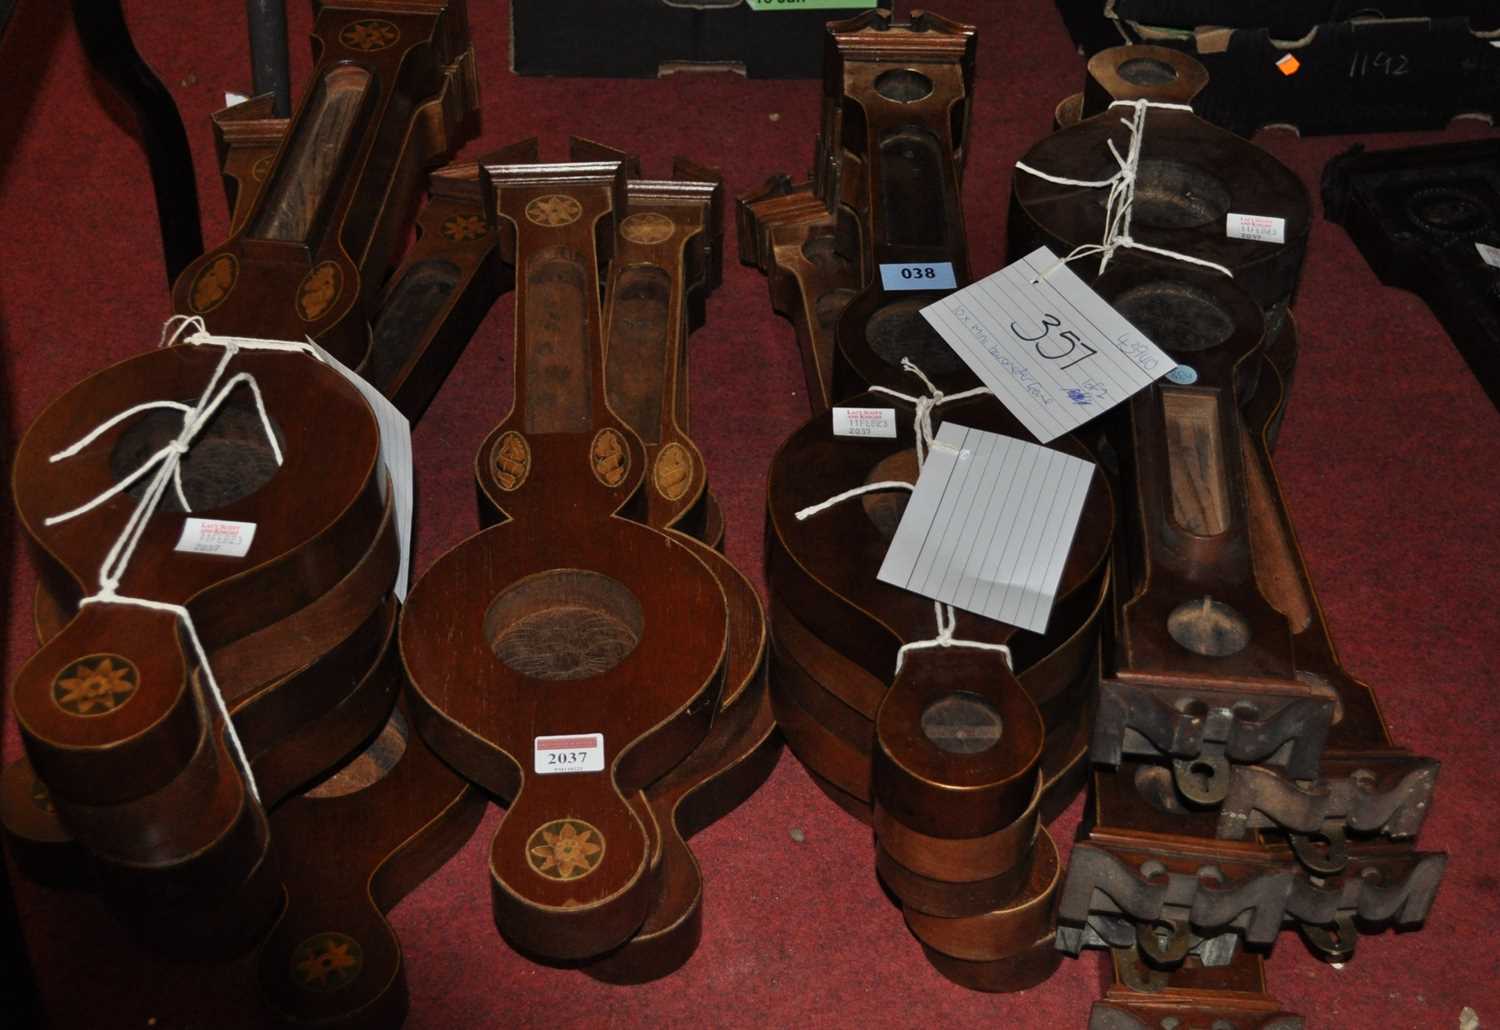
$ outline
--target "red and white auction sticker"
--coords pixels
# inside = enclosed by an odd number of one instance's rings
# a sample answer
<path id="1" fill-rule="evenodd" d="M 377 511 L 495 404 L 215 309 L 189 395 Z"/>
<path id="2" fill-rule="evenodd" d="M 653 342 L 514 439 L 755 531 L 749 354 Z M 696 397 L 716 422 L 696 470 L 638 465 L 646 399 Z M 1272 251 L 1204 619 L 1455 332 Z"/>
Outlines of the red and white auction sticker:
<path id="1" fill-rule="evenodd" d="M 859 437 L 895 438 L 897 434 L 894 408 L 879 408 L 834 407 L 832 411 L 833 430 L 834 436 Z"/>
<path id="2" fill-rule="evenodd" d="M 251 545 L 257 528 L 255 523 L 189 517 L 185 521 L 181 535 L 175 547 L 177 551 L 204 554 L 213 554 L 239 558 L 246 555 Z"/>
<path id="3" fill-rule="evenodd" d="M 605 767 L 605 755 L 604 738 L 600 732 L 579 734 L 540 736 L 534 738 L 534 772 L 542 775 L 568 773 L 602 772 Z"/>
<path id="4" fill-rule="evenodd" d="M 1278 217 L 1231 213 L 1226 214 L 1226 235 L 1231 238 L 1278 244 L 1285 244 L 1285 219 Z"/>

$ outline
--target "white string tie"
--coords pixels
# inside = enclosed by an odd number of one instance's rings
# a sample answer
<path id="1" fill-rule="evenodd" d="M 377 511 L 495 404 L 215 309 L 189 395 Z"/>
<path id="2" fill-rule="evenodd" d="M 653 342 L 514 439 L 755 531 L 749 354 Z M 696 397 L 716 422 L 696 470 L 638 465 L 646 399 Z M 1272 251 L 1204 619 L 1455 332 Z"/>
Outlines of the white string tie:
<path id="1" fill-rule="evenodd" d="M 1122 157 L 1112 138 L 1105 141 L 1120 170 L 1104 180 L 1080 180 L 1049 174 L 1018 161 L 1015 167 L 1019 170 L 1053 183 L 1088 188 L 1109 188 L 1105 209 L 1105 230 L 1101 243 L 1079 245 L 1040 275 L 1045 278 L 1062 265 L 1074 260 L 1100 254 L 1100 273 L 1104 271 L 1118 249 L 1132 249 L 1215 270 L 1233 279 L 1233 272 L 1223 265 L 1184 253 L 1139 242 L 1130 233 L 1141 151 L 1145 133 L 1146 112 L 1150 108 L 1191 111 L 1190 105 L 1139 100 L 1114 101 L 1109 108 L 1125 106 L 1133 109 L 1133 117 L 1119 119 L 1130 133 L 1126 154 Z"/>
<path id="2" fill-rule="evenodd" d="M 190 614 L 186 606 L 119 594 L 118 588 L 151 519 L 170 485 L 174 488 L 184 511 L 191 511 L 181 480 L 181 460 L 234 390 L 242 386 L 249 388 L 277 466 L 284 460 L 258 384 L 252 374 L 241 372 L 224 379 L 227 367 L 240 350 L 264 350 L 317 355 L 310 339 L 304 342 L 216 336 L 208 332 L 201 317 L 174 315 L 164 323 L 159 345 L 179 344 L 221 346 L 223 354 L 194 406 L 171 401 L 141 403 L 110 417 L 75 443 L 49 457 L 54 464 L 77 455 L 113 427 L 141 412 L 166 408 L 183 412 L 180 433 L 125 477 L 77 508 L 44 519 L 47 526 L 64 522 L 98 508 L 151 473 L 150 480 L 100 567 L 97 592 L 80 600 L 79 607 L 91 604 L 116 604 L 175 614 L 184 628 L 225 727 L 230 745 L 254 798 L 261 799 L 247 757 Z"/>
<path id="3" fill-rule="evenodd" d="M 902 369 L 918 377 L 927 388 L 927 394 L 908 395 L 883 386 L 873 386 L 870 391 L 884 394 L 912 405 L 916 458 L 919 472 L 933 448 L 952 449 L 936 440 L 932 422 L 933 411 L 942 404 L 993 393 L 987 387 L 981 386 L 946 395 L 908 357 L 902 357 Z M 1002 652 L 1012 672 L 1014 667 L 1008 645 L 955 639 L 956 613 L 951 605 L 934 601 L 934 607 L 938 631 L 934 638 L 905 644 L 897 652 L 895 672 L 899 676 L 907 651 L 937 647 L 957 647 Z M 915 490 L 915 484 L 904 481 L 878 481 L 847 490 L 824 501 L 798 510 L 794 516 L 801 521 L 854 497 L 869 493 L 895 489 Z"/>
<path id="4" fill-rule="evenodd" d="M 947 648 L 956 647 L 992 651 L 1002 653 L 1009 668 L 1014 671 L 1012 655 L 1008 645 L 955 639 L 956 615 L 953 606 L 938 602 L 933 602 L 938 628 L 937 636 L 931 639 L 904 644 L 897 652 L 895 671 L 898 676 L 902 668 L 906 654 L 911 651 L 935 648 Z"/>

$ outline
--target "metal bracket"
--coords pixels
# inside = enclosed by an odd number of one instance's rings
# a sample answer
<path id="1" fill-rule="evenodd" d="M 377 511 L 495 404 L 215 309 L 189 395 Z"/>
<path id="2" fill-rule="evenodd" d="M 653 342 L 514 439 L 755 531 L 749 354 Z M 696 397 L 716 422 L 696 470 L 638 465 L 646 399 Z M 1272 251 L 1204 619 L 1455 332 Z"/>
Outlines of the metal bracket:
<path id="1" fill-rule="evenodd" d="M 1234 764 L 1269 763 L 1285 766 L 1288 775 L 1299 780 L 1315 778 L 1334 709 L 1331 700 L 1310 698 L 1273 699 L 1254 694 L 1254 702 L 1264 709 L 1272 699 L 1278 702 L 1274 710 L 1259 719 L 1225 705 L 1221 699 L 1206 701 L 1195 697 L 1191 690 L 1174 691 L 1174 703 L 1169 703 L 1158 690 L 1116 680 L 1103 680 L 1090 755 L 1095 762 L 1116 767 L 1125 755 L 1188 760 L 1203 758 L 1211 762 L 1217 757 Z M 1221 796 L 1228 780 L 1204 786 L 1204 796 Z"/>
<path id="2" fill-rule="evenodd" d="M 1088 926 L 1097 915 L 1123 917 L 1141 927 L 1173 922 L 1175 913 L 1185 913 L 1192 931 L 1206 938 L 1233 931 L 1255 946 L 1272 944 L 1284 924 L 1338 927 L 1341 920 L 1358 920 L 1361 927 L 1375 929 L 1391 925 L 1407 927 L 1422 923 L 1429 910 L 1446 865 L 1445 854 L 1411 852 L 1400 861 L 1398 877 L 1387 880 L 1392 860 L 1352 856 L 1344 873 L 1326 879 L 1309 876 L 1294 863 L 1261 863 L 1231 879 L 1223 865 L 1205 862 L 1192 871 L 1171 870 L 1161 861 L 1149 859 L 1135 867 L 1096 844 L 1076 845 L 1059 901 L 1056 947 L 1071 954 L 1093 944 Z"/>
<path id="3" fill-rule="evenodd" d="M 1217 834 L 1221 839 L 1246 839 L 1254 829 L 1281 828 L 1292 834 L 1326 834 L 1326 828 L 1334 824 L 1346 832 L 1381 835 L 1393 839 L 1415 838 L 1430 807 L 1440 763 L 1431 759 L 1413 757 L 1393 760 L 1373 758 L 1342 775 L 1320 778 L 1309 786 L 1299 785 L 1279 770 L 1258 766 L 1240 766 L 1233 771 L 1220 811 Z"/>

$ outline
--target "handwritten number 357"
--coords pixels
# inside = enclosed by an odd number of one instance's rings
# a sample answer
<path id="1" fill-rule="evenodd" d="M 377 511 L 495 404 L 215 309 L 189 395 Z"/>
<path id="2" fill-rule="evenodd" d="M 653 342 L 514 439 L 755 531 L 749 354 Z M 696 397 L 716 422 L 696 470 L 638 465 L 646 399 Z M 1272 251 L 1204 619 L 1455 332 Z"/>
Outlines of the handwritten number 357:
<path id="1" fill-rule="evenodd" d="M 1054 329 L 1061 329 L 1063 322 L 1052 314 L 1044 314 L 1041 324 L 1041 332 L 1035 336 L 1025 336 L 1014 321 L 1010 326 L 1011 332 L 1022 341 L 1032 343 L 1037 354 L 1044 359 L 1061 361 L 1071 355 L 1080 347 L 1087 352 L 1060 367 L 1065 370 L 1098 353 L 1072 330 L 1061 330 L 1052 340 L 1047 340 Z M 1062 349 L 1059 341 L 1066 342 L 1066 349 Z"/>

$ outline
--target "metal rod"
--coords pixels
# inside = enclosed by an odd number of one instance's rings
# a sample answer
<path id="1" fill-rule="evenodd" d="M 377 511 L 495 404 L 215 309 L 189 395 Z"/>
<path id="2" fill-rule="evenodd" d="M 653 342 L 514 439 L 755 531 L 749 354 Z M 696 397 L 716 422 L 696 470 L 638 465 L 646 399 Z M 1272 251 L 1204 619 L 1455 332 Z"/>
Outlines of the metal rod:
<path id="1" fill-rule="evenodd" d="M 285 0 L 246 0 L 246 6 L 252 68 L 253 95 L 274 94 L 273 113 L 278 117 L 289 117 L 291 92 Z"/>

